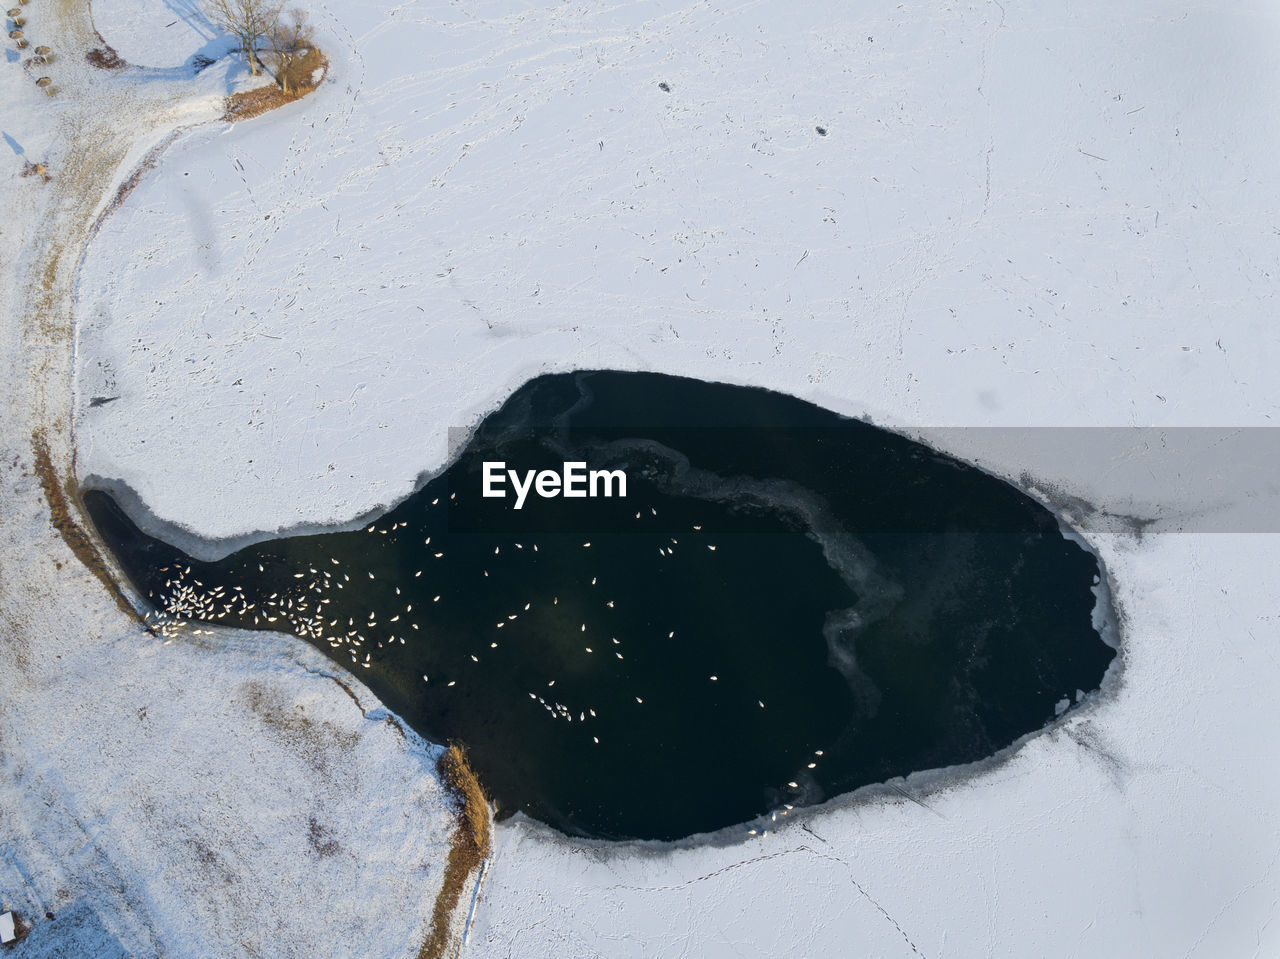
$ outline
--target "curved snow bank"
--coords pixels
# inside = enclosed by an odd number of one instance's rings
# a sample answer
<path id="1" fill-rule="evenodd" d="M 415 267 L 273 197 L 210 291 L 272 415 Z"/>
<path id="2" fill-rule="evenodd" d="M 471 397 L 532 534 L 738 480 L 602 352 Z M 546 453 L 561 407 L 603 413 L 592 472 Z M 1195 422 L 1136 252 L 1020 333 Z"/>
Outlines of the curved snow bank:
<path id="1" fill-rule="evenodd" d="M 400 499 L 446 459 L 448 427 L 471 425 L 532 374 L 576 368 L 649 369 L 772 388 L 889 423 L 1109 424 L 1261 421 L 1276 398 L 1267 251 L 1247 240 L 1271 235 L 1266 212 L 1280 205 L 1280 184 L 1252 174 L 1272 149 L 1272 127 L 1241 122 L 1242 112 L 1271 108 L 1274 23 L 1149 3 L 1004 11 L 995 4 L 934 14 L 884 2 L 841 20 L 825 8 L 671 9 L 652 5 L 425 11 L 375 0 L 328 11 L 318 24 L 335 69 L 325 89 L 279 116 L 186 137 L 105 225 L 89 253 L 80 284 L 79 469 L 129 483 L 158 516 L 210 539 L 349 519 Z"/>

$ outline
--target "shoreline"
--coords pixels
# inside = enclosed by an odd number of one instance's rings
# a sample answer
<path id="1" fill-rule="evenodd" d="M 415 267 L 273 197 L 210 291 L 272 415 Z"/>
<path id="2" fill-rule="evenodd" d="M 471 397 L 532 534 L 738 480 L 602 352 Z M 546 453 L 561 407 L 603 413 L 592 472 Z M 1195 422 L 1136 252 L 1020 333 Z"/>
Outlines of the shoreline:
<path id="1" fill-rule="evenodd" d="M 1083 548 L 1098 563 L 1098 582 L 1092 589 L 1095 597 L 1093 623 L 1098 639 L 1116 651 L 1096 687 L 1092 688 L 1059 715 L 989 755 L 970 762 L 919 770 L 832 796 L 814 804 L 783 813 L 781 808 L 707 832 L 697 833 L 674 840 L 590 839 L 567 834 L 519 812 L 498 824 L 499 830 L 520 826 L 527 833 L 549 837 L 576 848 L 610 850 L 609 855 L 624 856 L 635 850 L 670 852 L 686 849 L 732 846 L 753 838 L 746 830 L 770 823 L 770 812 L 781 815 L 780 822 L 809 823 L 840 811 L 908 800 L 927 807 L 927 800 L 962 785 L 971 785 L 1007 764 L 1031 741 L 1050 736 L 1067 725 L 1094 715 L 1123 692 L 1125 665 L 1125 619 L 1106 557 L 1107 549 L 1115 549 L 1130 536 L 1123 524 L 1110 532 L 1098 531 L 1099 543 L 1094 542 L 1063 513 L 1056 509 L 1039 487 L 1024 488 L 979 466 L 984 474 L 1003 481 L 1053 513 L 1061 536 Z M 116 500 L 132 521 L 148 535 L 159 538 L 199 559 L 206 559 L 142 526 L 130 508 L 140 504 L 137 494 L 124 484 L 97 484 L 93 487 L 117 497 L 117 490 L 125 490 L 130 502 Z M 316 533 L 357 530 L 376 520 L 385 510 L 351 522 L 310 531 Z M 213 633 L 240 629 L 192 620 Z M 218 559 L 241 547 L 224 543 Z M 245 545 L 277 538 L 270 536 L 246 539 Z M 306 639 L 281 632 L 308 646 Z M 335 668 L 345 668 L 335 660 Z"/>

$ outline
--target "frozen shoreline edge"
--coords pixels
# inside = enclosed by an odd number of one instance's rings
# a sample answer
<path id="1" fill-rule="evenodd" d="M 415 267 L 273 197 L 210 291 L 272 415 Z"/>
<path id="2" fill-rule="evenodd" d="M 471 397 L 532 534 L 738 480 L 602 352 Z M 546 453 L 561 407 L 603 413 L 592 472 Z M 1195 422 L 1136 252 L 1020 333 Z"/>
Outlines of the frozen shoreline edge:
<path id="1" fill-rule="evenodd" d="M 352 516 L 278 526 L 273 530 L 257 529 L 222 537 L 209 537 L 186 525 L 160 516 L 147 504 L 128 479 L 89 472 L 77 479 L 81 491 L 98 490 L 110 494 L 140 530 L 205 562 L 216 562 L 245 547 L 277 538 L 355 531 L 395 509 L 451 467 L 484 420 L 497 411 L 518 391 L 540 376 L 591 373 L 665 372 L 612 367 L 596 369 L 548 370 L 527 374 L 499 394 L 498 400 L 480 410 L 470 410 L 471 420 L 465 427 L 449 427 L 449 448 L 442 461 L 418 471 L 406 492 L 383 503 L 378 503 Z M 709 380 L 681 374 L 665 374 L 715 386 L 731 386 L 771 393 L 818 407 L 847 421 L 875 427 L 959 462 L 1008 485 L 1054 514 L 1065 537 L 1071 521 L 1066 506 L 1090 505 L 1087 501 L 1064 492 L 1062 504 L 1053 485 L 1021 474 L 1016 477 L 997 472 L 987 465 L 937 444 L 928 436 L 928 428 L 880 424 L 869 415 L 855 416 L 802 396 L 733 380 Z M 1078 544 L 1088 548 L 1078 532 Z"/>

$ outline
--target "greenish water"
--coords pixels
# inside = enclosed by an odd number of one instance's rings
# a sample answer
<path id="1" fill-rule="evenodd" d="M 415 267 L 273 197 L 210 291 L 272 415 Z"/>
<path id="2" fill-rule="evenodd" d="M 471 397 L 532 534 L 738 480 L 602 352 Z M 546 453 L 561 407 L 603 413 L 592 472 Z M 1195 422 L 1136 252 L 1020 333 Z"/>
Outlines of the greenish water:
<path id="1" fill-rule="evenodd" d="M 981 759 L 1053 719 L 1058 701 L 1097 687 L 1113 654 L 1090 624 L 1098 569 L 1092 555 L 1063 538 L 1052 515 L 1008 484 L 884 431 L 778 394 L 659 375 L 597 372 L 542 377 L 526 385 L 483 423 L 451 468 L 364 530 L 276 539 L 204 564 L 141 532 L 104 492 L 89 491 L 85 503 L 135 584 L 171 622 L 189 619 L 293 632 L 354 671 L 389 707 L 430 740 L 465 742 L 484 783 L 507 813 L 518 809 L 574 835 L 670 839 L 746 821 L 783 806 L 807 804 L 897 775 Z M 522 472 L 578 461 L 627 473 L 627 497 L 513 500 L 481 497 L 483 462 L 500 460 Z"/>

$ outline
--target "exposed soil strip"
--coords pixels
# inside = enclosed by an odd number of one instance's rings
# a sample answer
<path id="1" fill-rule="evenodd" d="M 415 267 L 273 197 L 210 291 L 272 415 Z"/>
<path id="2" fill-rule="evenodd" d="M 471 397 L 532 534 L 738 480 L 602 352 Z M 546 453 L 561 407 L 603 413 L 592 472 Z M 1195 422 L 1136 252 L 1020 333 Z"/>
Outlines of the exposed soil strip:
<path id="1" fill-rule="evenodd" d="M 418 952 L 418 959 L 442 959 L 452 940 L 451 919 L 456 911 L 469 876 L 480 868 L 489 854 L 491 846 L 489 803 L 461 745 L 453 742 L 438 760 L 437 769 L 443 783 L 459 803 L 458 820 L 452 839 L 443 879 L 435 904 L 427 938 Z"/>

